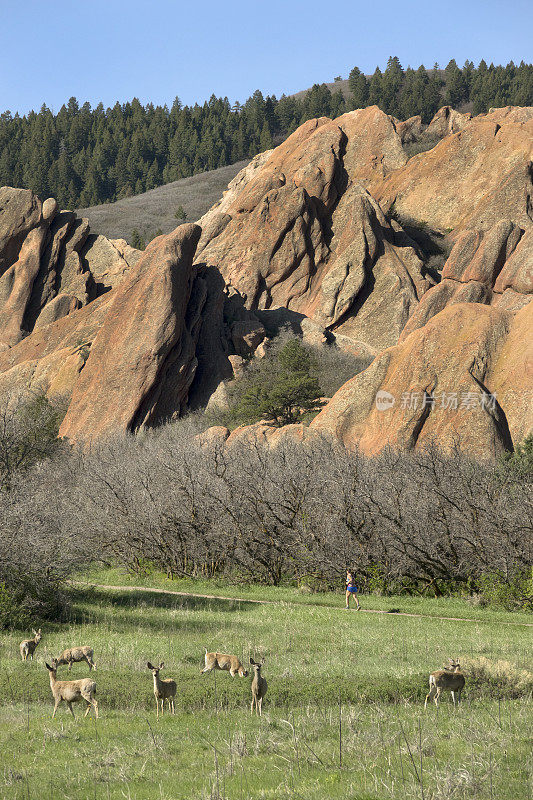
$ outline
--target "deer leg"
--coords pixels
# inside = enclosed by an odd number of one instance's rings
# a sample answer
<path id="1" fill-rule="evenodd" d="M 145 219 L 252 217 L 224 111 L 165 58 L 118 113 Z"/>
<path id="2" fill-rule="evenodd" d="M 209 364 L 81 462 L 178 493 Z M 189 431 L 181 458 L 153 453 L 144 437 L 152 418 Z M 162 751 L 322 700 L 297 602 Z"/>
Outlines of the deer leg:
<path id="1" fill-rule="evenodd" d="M 452 701 L 453 701 L 454 709 L 456 706 L 456 700 L 455 691 L 451 691 Z"/>
<path id="2" fill-rule="evenodd" d="M 262 698 L 260 698 L 258 702 L 258 711 L 260 717 L 262 714 Z"/>
<path id="3" fill-rule="evenodd" d="M 425 706 L 423 707 L 427 708 L 427 706 L 428 702 L 432 700 L 434 698 L 435 694 L 435 689 L 432 685 L 429 692 L 426 697 L 425 702 Z"/>
<path id="4" fill-rule="evenodd" d="M 255 702 L 254 698 L 252 698 L 251 705 L 251 714 L 253 714 L 254 702 Z"/>
<path id="5" fill-rule="evenodd" d="M 67 704 L 70 711 L 74 719 L 74 717 L 75 717 L 72 706 L 72 703 L 67 701 Z"/>
<path id="6" fill-rule="evenodd" d="M 459 705 L 461 701 L 461 689 L 460 689 L 456 692 L 457 698 L 457 704 Z"/>
<path id="7" fill-rule="evenodd" d="M 95 700 L 93 700 L 93 704 L 95 712 L 95 716 L 97 720 L 98 718 L 98 702 Z"/>
<path id="8" fill-rule="evenodd" d="M 440 698 L 441 690 L 440 686 L 439 688 L 437 688 L 434 700 L 436 707 L 438 707 L 438 703 Z"/>
<path id="9" fill-rule="evenodd" d="M 72 661 L 69 661 L 68 670 L 70 673 L 72 666 Z"/>
<path id="10" fill-rule="evenodd" d="M 59 700 L 56 700 L 52 717 L 52 719 L 54 719 L 57 709 L 61 702 L 61 699 L 57 699 Z"/>
<path id="11" fill-rule="evenodd" d="M 210 667 L 206 666 L 201 670 L 201 674 L 203 674 L 208 672 L 212 669 Z"/>

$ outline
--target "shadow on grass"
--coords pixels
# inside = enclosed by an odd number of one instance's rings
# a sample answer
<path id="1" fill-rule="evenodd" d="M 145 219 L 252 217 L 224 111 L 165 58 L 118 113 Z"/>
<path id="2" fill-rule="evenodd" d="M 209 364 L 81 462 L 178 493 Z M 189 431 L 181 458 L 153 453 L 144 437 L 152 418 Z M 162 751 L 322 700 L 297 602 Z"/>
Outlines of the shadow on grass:
<path id="1" fill-rule="evenodd" d="M 117 630 L 131 630 L 131 625 L 138 625 L 155 630 L 168 632 L 170 627 L 173 632 L 189 629 L 195 632 L 212 630 L 212 624 L 194 619 L 151 617 L 147 611 L 153 610 L 184 611 L 208 611 L 214 614 L 249 611 L 257 607 L 255 603 L 238 600 L 227 600 L 175 595 L 149 590 L 138 591 L 134 590 L 104 590 L 96 588 L 72 589 L 70 593 L 70 611 L 62 623 L 79 624 L 98 624 L 109 621 L 111 610 L 113 625 Z M 142 613 L 135 614 L 135 608 L 142 609 Z M 59 631 L 63 626 L 59 624 L 54 628 Z M 91 607 L 86 610 L 85 604 Z"/>

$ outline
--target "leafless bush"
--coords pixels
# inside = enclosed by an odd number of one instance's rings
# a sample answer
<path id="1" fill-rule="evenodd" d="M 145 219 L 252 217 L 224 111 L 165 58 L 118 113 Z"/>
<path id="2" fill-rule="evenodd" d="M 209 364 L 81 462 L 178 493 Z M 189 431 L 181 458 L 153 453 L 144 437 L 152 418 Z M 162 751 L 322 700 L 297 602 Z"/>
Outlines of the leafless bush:
<path id="1" fill-rule="evenodd" d="M 56 618 L 62 614 L 65 607 L 65 597 L 62 590 L 63 583 L 76 567 L 94 557 L 81 529 L 71 524 L 71 493 L 75 477 L 70 460 L 57 457 L 50 469 L 50 462 L 44 462 L 12 481 L 10 491 L 0 491 L 0 627 L 25 626 L 42 617 Z"/>
<path id="2" fill-rule="evenodd" d="M 168 426 L 140 440 L 130 438 L 103 445 L 80 461 L 75 512 L 93 544 L 94 553 L 117 559 L 137 570 L 148 560 L 172 574 L 208 574 L 228 572 L 275 584 L 287 577 L 304 580 L 310 577 L 332 583 L 339 579 L 347 564 L 356 565 L 361 581 L 373 588 L 443 593 L 458 587 L 475 589 L 478 577 L 495 572 L 507 582 L 531 563 L 532 545 L 529 532 L 530 498 L 524 481 L 504 482 L 495 468 L 477 465 L 458 455 L 447 459 L 436 450 L 404 455 L 388 452 L 372 460 L 347 451 L 325 439 L 305 445 L 288 442 L 271 450 L 259 444 L 201 446 L 195 438 Z"/>

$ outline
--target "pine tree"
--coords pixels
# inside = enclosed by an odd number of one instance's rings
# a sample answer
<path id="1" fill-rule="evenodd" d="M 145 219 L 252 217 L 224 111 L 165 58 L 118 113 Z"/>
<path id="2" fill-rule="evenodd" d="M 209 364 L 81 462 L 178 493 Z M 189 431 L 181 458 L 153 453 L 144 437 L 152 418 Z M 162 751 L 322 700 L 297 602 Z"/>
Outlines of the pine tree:
<path id="1" fill-rule="evenodd" d="M 365 75 L 355 66 L 350 72 L 348 80 L 349 89 L 351 94 L 352 106 L 355 109 L 366 107 L 369 96 L 369 84 Z"/>

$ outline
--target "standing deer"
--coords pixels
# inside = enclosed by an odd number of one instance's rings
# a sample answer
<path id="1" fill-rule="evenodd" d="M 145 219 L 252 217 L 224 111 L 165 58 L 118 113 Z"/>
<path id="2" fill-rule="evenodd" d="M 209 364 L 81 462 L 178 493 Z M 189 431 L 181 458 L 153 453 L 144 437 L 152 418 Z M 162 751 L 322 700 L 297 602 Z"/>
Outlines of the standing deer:
<path id="1" fill-rule="evenodd" d="M 237 674 L 241 677 L 248 677 L 248 671 L 244 668 L 237 656 L 215 652 L 208 652 L 205 647 L 205 667 L 201 670 L 201 674 L 216 670 L 228 671 L 233 678 Z"/>
<path id="2" fill-rule="evenodd" d="M 72 707 L 72 703 L 84 699 L 88 705 L 84 716 L 88 715 L 91 705 L 94 709 L 96 718 L 98 718 L 98 704 L 94 696 L 96 692 L 96 684 L 94 680 L 87 678 L 71 681 L 58 681 L 56 676 L 57 672 L 57 663 L 55 658 L 50 666 L 47 662 L 45 665 L 49 672 L 50 684 L 55 703 L 52 718 L 54 718 L 58 707 L 62 701 L 65 701 L 73 717 L 75 716 Z"/>
<path id="3" fill-rule="evenodd" d="M 93 660 L 94 652 L 92 647 L 88 646 L 84 646 L 80 647 L 75 647 L 64 650 L 59 657 L 55 659 L 56 665 L 68 664 L 68 670 L 71 671 L 72 663 L 86 661 L 90 667 L 96 671 L 96 666 Z"/>
<path id="4" fill-rule="evenodd" d="M 430 690 L 425 699 L 425 709 L 429 700 L 434 699 L 435 704 L 438 708 L 438 702 L 443 691 L 450 691 L 452 696 L 453 702 L 455 708 L 457 694 L 457 704 L 460 703 L 461 692 L 465 684 L 465 680 L 464 676 L 460 671 L 460 662 L 450 659 L 449 666 L 430 674 L 429 679 L 429 684 Z"/>
<path id="5" fill-rule="evenodd" d="M 23 661 L 27 660 L 29 655 L 32 661 L 34 652 L 42 638 L 41 629 L 40 627 L 38 631 L 32 630 L 34 637 L 33 639 L 24 640 L 20 643 L 19 647 L 21 656 Z"/>
<path id="6" fill-rule="evenodd" d="M 147 662 L 147 668 L 152 671 L 154 683 L 154 694 L 156 701 L 157 718 L 159 716 L 159 701 L 161 701 L 161 715 L 163 715 L 165 698 L 168 702 L 170 711 L 174 714 L 174 699 L 177 687 L 175 680 L 168 678 L 162 680 L 159 676 L 159 672 L 164 666 L 164 662 L 160 663 L 159 667 L 155 667 L 149 662 Z"/>
<path id="7" fill-rule="evenodd" d="M 260 663 L 255 662 L 251 657 L 250 662 L 254 671 L 254 675 L 251 686 L 252 695 L 251 708 L 252 715 L 255 703 L 256 711 L 261 717 L 262 713 L 262 703 L 267 691 L 267 681 L 261 674 L 261 669 L 264 663 L 264 659 L 262 659 Z"/>

